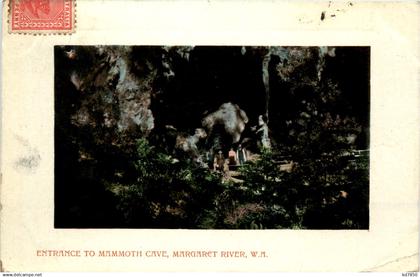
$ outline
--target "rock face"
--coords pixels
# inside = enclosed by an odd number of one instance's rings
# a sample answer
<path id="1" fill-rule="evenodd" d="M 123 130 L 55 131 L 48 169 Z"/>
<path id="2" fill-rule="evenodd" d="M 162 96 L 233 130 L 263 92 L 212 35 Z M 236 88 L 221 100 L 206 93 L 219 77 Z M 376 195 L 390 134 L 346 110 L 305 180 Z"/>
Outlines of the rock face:
<path id="1" fill-rule="evenodd" d="M 56 61 L 56 123 L 58 135 L 69 136 L 69 140 L 78 141 L 81 152 L 91 152 L 91 144 L 104 148 L 113 145 L 124 152 L 128 152 L 137 139 L 143 137 L 169 144 L 168 150 L 181 149 L 195 157 L 209 150 L 226 149 L 244 140 L 257 140 L 250 127 L 258 125 L 258 117 L 263 114 L 267 119 L 268 132 L 274 144 L 294 143 L 312 120 L 325 121 L 324 113 L 332 107 L 334 115 L 339 115 L 343 118 L 355 118 L 356 130 L 362 130 L 368 119 L 367 114 L 368 109 L 360 95 L 355 92 L 356 85 L 339 86 L 347 70 L 337 70 L 339 64 L 356 56 L 358 50 L 337 49 L 333 47 L 194 47 L 190 46 L 164 47 L 100 46 L 59 46 L 55 48 Z M 357 134 L 351 133 L 349 143 L 357 143 Z M 174 126 L 169 134 L 165 126 Z M 360 63 L 355 60 L 353 68 Z M 354 114 L 351 107 L 357 108 Z M 359 77 L 354 77 L 356 84 Z M 94 153 L 84 153 L 88 156 Z"/>
<path id="2" fill-rule="evenodd" d="M 150 110 L 151 98 L 151 93 L 150 86 L 156 71 L 152 70 L 146 78 L 134 75 L 132 69 L 135 65 L 130 60 L 131 48 L 127 47 L 118 48 L 106 47 L 93 47 L 85 49 L 79 47 L 71 49 L 68 53 L 73 53 L 68 58 L 81 63 L 85 53 L 78 53 L 87 51 L 92 55 L 99 58 L 92 61 L 92 64 L 88 65 L 88 70 L 80 72 L 74 70 L 70 75 L 70 81 L 79 93 L 82 100 L 81 106 L 71 115 L 73 124 L 80 126 L 92 125 L 93 126 L 100 125 L 110 129 L 115 128 L 119 132 L 126 132 L 131 130 L 137 130 L 146 135 L 154 128 L 154 119 L 152 111 Z"/>
<path id="3" fill-rule="evenodd" d="M 201 128 L 197 128 L 195 131 L 194 135 L 187 136 L 181 135 L 183 134 L 178 134 L 176 138 L 176 143 L 175 148 L 176 148 L 185 152 L 191 156 L 194 161 L 198 161 L 199 162 L 201 161 L 198 146 L 199 141 L 207 137 L 205 130 Z"/>
<path id="4" fill-rule="evenodd" d="M 225 195 L 226 185 L 219 183 L 222 172 L 216 173 L 209 169 L 220 163 L 226 174 L 228 153 L 235 153 L 239 146 L 247 152 L 247 159 L 253 167 L 242 181 L 251 189 L 242 192 L 255 199 L 250 193 L 258 182 L 277 184 L 283 177 L 277 175 L 276 169 L 293 171 L 276 164 L 290 157 L 300 167 L 302 178 L 286 180 L 294 191 L 296 184 L 306 184 L 309 175 L 318 181 L 318 173 L 309 166 L 304 171 L 306 161 L 315 161 L 327 152 L 333 157 L 342 150 L 363 149 L 368 148 L 369 116 L 369 47 L 299 47 L 197 46 L 55 46 L 55 227 L 107 227 L 124 226 L 133 227 L 196 226 L 198 220 L 204 226 L 223 225 L 223 212 L 231 213 L 226 222 L 233 224 L 238 221 L 237 211 L 261 217 L 260 201 L 233 207 L 244 199 L 234 187 Z M 271 190 L 259 191 L 270 198 L 276 197 Z M 273 206 L 276 217 L 283 212 Z M 290 204 L 298 198 L 293 191 Z M 301 195 L 313 195 L 311 190 Z M 315 166 L 325 167 L 321 162 Z M 158 214 L 162 221 L 156 222 Z"/>
<path id="5" fill-rule="evenodd" d="M 218 110 L 206 116 L 202 121 L 202 125 L 207 129 L 210 135 L 214 130 L 216 125 L 221 125 L 225 131 L 232 139 L 232 144 L 238 143 L 240 141 L 241 135 L 245 128 L 245 127 L 249 120 L 245 112 L 239 108 L 239 106 L 235 104 L 229 102 L 221 105 Z"/>

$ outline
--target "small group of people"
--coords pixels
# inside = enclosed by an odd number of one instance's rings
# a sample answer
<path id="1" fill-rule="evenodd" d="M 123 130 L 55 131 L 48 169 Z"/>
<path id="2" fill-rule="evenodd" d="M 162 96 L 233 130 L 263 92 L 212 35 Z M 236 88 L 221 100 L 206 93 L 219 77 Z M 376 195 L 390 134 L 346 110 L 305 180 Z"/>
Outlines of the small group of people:
<path id="1" fill-rule="evenodd" d="M 245 149 L 240 145 L 239 145 L 236 151 L 232 148 L 231 147 L 228 153 L 228 159 L 226 159 L 224 155 L 222 150 L 219 150 L 214 159 L 213 169 L 222 172 L 224 172 L 228 170 L 229 166 L 233 166 L 242 165 L 247 161 L 247 154 Z"/>
<path id="2" fill-rule="evenodd" d="M 219 150 L 217 154 L 214 156 L 213 163 L 213 169 L 221 172 L 225 172 L 229 170 L 229 166 L 240 166 L 244 164 L 248 159 L 247 155 L 247 151 L 239 144 L 235 152 L 233 146 L 229 151 L 226 159 L 224 154 L 222 150 Z M 259 115 L 258 120 L 258 125 L 250 128 L 258 137 L 257 145 L 261 148 L 266 149 L 271 149 L 271 142 L 269 136 L 269 129 L 267 123 L 267 117 L 263 115 Z"/>

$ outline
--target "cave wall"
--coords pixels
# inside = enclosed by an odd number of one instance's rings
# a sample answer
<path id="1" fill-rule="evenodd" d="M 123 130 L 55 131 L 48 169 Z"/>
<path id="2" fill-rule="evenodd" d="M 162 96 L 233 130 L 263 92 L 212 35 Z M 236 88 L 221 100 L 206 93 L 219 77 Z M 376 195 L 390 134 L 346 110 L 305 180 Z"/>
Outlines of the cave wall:
<path id="1" fill-rule="evenodd" d="M 103 190 L 103 180 L 116 180 L 121 183 L 135 175 L 135 169 L 130 162 L 135 152 L 137 139 L 144 137 L 171 154 L 175 153 L 175 143 L 178 136 L 193 136 L 197 128 L 203 128 L 203 119 L 215 112 L 225 103 L 232 103 L 246 114 L 247 122 L 239 120 L 245 126 L 240 132 L 239 141 L 226 131 L 225 122 L 212 133 L 207 127 L 208 136 L 199 142 L 198 149 L 203 152 L 213 148 L 219 138 L 224 148 L 229 148 L 233 142 L 238 142 L 245 137 L 257 140 L 250 127 L 257 125 L 258 115 L 268 114 L 268 124 L 273 145 L 279 151 L 298 143 L 300 135 L 307 131 L 309 120 L 329 123 L 330 117 L 341 126 L 351 125 L 350 132 L 356 132 L 359 139 L 352 142 L 351 148 L 364 149 L 368 148 L 370 90 L 369 92 L 370 47 L 291 47 L 205 46 L 55 46 L 55 145 L 56 223 L 60 226 L 60 219 L 67 218 L 66 224 L 71 225 L 72 220 L 79 222 L 83 213 L 83 222 L 96 226 L 113 225 L 107 218 L 113 218 L 112 197 Z"/>

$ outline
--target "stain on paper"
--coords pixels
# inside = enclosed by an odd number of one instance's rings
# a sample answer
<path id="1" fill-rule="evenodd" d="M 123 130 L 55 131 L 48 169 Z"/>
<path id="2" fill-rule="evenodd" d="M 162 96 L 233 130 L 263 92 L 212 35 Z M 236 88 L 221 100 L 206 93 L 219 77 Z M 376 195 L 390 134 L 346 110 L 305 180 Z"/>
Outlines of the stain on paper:
<path id="1" fill-rule="evenodd" d="M 39 166 L 41 159 L 41 157 L 38 150 L 30 145 L 30 143 L 25 139 L 19 136 L 15 136 L 16 139 L 23 148 L 23 154 L 19 155 L 18 157 L 14 162 L 14 168 L 22 173 L 30 174 L 34 173 Z"/>

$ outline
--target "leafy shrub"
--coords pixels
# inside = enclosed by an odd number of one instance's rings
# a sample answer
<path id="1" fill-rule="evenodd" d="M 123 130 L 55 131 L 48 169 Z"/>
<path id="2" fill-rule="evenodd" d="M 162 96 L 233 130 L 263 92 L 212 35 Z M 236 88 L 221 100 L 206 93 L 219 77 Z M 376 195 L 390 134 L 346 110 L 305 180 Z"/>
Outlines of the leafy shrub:
<path id="1" fill-rule="evenodd" d="M 200 224 L 199 220 L 207 217 L 208 210 L 214 210 L 214 197 L 220 189 L 220 177 L 188 160 L 178 160 L 150 145 L 146 139 L 139 139 L 137 145 L 137 157 L 134 163 L 137 170 L 137 180 L 130 184 L 110 184 L 109 187 L 119 198 L 118 208 L 123 214 L 128 226 L 171 228 L 194 228 L 201 226 L 209 229 L 212 225 L 208 223 Z"/>

